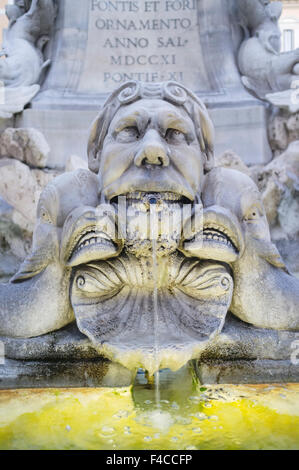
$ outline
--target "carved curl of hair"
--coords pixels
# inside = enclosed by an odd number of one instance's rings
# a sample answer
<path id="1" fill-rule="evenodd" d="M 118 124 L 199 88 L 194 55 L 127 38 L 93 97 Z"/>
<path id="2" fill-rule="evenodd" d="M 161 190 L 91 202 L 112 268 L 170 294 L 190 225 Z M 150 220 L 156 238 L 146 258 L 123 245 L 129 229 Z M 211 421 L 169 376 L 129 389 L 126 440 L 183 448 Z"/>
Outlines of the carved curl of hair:
<path id="1" fill-rule="evenodd" d="M 89 169 L 97 174 L 100 166 L 100 161 L 104 140 L 106 136 L 111 122 L 116 113 L 122 106 L 130 104 L 142 99 L 161 99 L 184 108 L 193 121 L 202 153 L 205 159 L 204 164 L 204 168 L 206 172 L 210 171 L 214 165 L 214 128 L 204 104 L 199 98 L 184 86 L 176 82 L 169 82 L 153 84 L 144 83 L 136 81 L 130 81 L 125 83 L 111 94 L 108 98 L 99 114 L 93 123 L 91 128 L 88 145 L 88 151 Z"/>

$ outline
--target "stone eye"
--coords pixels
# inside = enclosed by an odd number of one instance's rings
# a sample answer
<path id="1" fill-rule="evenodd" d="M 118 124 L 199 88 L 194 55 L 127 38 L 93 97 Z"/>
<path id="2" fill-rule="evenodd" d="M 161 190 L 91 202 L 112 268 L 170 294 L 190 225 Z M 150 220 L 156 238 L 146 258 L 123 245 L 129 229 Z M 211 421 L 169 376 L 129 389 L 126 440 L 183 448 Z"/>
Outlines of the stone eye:
<path id="1" fill-rule="evenodd" d="M 246 222 L 249 222 L 258 220 L 263 214 L 261 209 L 257 207 L 254 207 L 250 209 L 246 215 L 243 220 Z"/>
<path id="2" fill-rule="evenodd" d="M 40 213 L 40 217 L 44 223 L 50 224 L 53 225 L 52 219 L 51 218 L 49 214 L 46 210 L 42 209 Z"/>
<path id="3" fill-rule="evenodd" d="M 133 142 L 139 139 L 140 138 L 140 134 L 138 128 L 134 126 L 132 126 L 124 128 L 117 133 L 117 137 L 116 137 L 118 142 L 125 142 L 125 143 L 129 142 Z"/>
<path id="4" fill-rule="evenodd" d="M 166 133 L 165 138 L 168 143 L 179 143 L 184 141 L 185 139 L 185 134 L 181 131 L 177 129 L 169 128 Z"/>

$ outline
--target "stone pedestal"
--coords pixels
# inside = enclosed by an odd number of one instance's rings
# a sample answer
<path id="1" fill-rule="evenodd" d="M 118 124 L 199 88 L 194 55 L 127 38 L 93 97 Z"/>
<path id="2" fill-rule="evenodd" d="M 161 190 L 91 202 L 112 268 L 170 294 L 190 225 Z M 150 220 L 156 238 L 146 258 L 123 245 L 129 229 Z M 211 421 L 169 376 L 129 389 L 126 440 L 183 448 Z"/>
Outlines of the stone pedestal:
<path id="1" fill-rule="evenodd" d="M 239 29 L 234 9 L 237 1 L 209 0 L 190 0 L 132 1 L 124 2 L 100 0 L 85 2 L 78 0 L 60 0 L 54 36 L 50 45 L 52 60 L 51 68 L 40 92 L 32 102 L 32 109 L 27 110 L 16 119 L 16 126 L 36 127 L 44 133 L 52 149 L 50 166 L 62 167 L 67 157 L 73 153 L 85 158 L 87 134 L 90 124 L 108 94 L 124 81 L 134 79 L 152 82 L 175 80 L 183 83 L 201 97 L 210 109 L 216 129 L 216 150 L 218 154 L 230 149 L 239 154 L 247 164 L 267 163 L 271 158 L 271 152 L 267 141 L 266 120 L 266 111 L 262 102 L 252 97 L 244 88 L 236 63 L 236 52 L 240 44 Z"/>

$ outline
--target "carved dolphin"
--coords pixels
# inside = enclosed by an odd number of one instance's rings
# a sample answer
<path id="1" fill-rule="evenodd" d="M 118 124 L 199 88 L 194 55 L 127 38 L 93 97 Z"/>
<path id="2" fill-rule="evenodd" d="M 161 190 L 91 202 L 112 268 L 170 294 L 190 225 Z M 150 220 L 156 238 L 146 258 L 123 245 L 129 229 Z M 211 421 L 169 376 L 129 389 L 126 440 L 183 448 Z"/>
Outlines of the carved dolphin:
<path id="1" fill-rule="evenodd" d="M 281 34 L 278 25 L 272 21 L 268 21 L 259 26 L 256 31 L 254 36 L 247 39 L 243 42 L 239 50 L 238 57 L 238 63 L 244 85 L 251 90 L 261 98 L 265 98 L 265 94 L 275 91 L 282 91 L 292 87 L 292 82 L 298 79 L 299 48 L 287 52 L 279 53 L 280 49 L 280 38 Z"/>
<path id="2" fill-rule="evenodd" d="M 60 246 L 65 244 L 63 236 L 63 227 L 68 215 L 78 207 L 83 206 L 97 207 L 98 203 L 98 181 L 96 176 L 88 170 L 79 170 L 72 173 L 67 173 L 57 178 L 44 189 L 39 202 L 37 214 L 37 224 L 34 232 L 32 252 L 21 266 L 19 271 L 8 284 L 0 284 L 0 335 L 15 337 L 32 337 L 41 335 L 61 328 L 74 320 L 74 316 L 69 299 L 70 280 L 72 269 L 64 261 Z"/>
<path id="3" fill-rule="evenodd" d="M 0 76 L 5 85 L 9 87 L 14 87 L 29 86 L 38 83 L 45 68 L 49 65 L 49 61 L 44 61 L 40 48 L 48 39 L 55 20 L 57 9 L 56 5 L 53 0 L 32 0 L 30 7 L 27 1 L 26 9 L 22 15 L 22 9 L 14 9 L 14 13 L 8 9 L 13 15 L 4 45 L 4 49 L 3 53 L 6 57 L 0 62 Z"/>
<path id="4" fill-rule="evenodd" d="M 251 178 L 235 170 L 216 168 L 207 175 L 203 192 L 203 203 L 205 207 L 217 205 L 222 207 L 231 214 L 231 220 L 238 220 L 239 226 L 238 236 L 242 233 L 244 248 L 240 250 L 235 260 L 230 263 L 233 271 L 234 281 L 234 292 L 230 310 L 243 321 L 262 328 L 293 330 L 299 330 L 299 280 L 289 273 L 275 245 L 271 243 L 269 228 L 260 194 L 257 187 Z"/>

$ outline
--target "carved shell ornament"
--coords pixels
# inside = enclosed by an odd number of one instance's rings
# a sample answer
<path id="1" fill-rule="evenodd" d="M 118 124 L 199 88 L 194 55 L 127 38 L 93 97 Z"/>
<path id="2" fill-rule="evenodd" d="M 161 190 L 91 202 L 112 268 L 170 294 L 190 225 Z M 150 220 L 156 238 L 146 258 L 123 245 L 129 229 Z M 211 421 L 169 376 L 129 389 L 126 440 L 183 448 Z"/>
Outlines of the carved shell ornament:
<path id="1" fill-rule="evenodd" d="M 75 274 L 71 292 L 71 299 L 79 329 L 88 336 L 101 353 L 131 369 L 139 365 L 145 368 L 150 373 L 154 373 L 158 363 L 160 367 L 180 368 L 190 359 L 197 357 L 204 348 L 222 329 L 232 296 L 233 284 L 232 278 L 223 266 L 209 261 L 187 260 L 181 255 L 177 253 L 168 258 L 159 260 L 159 285 L 157 295 L 158 315 L 157 338 L 154 331 L 155 317 L 153 267 L 151 259 L 137 258 L 132 255 L 124 254 L 114 260 L 91 264 L 85 267 L 79 267 Z M 155 341 L 159 344 L 159 358 L 155 357 Z"/>

